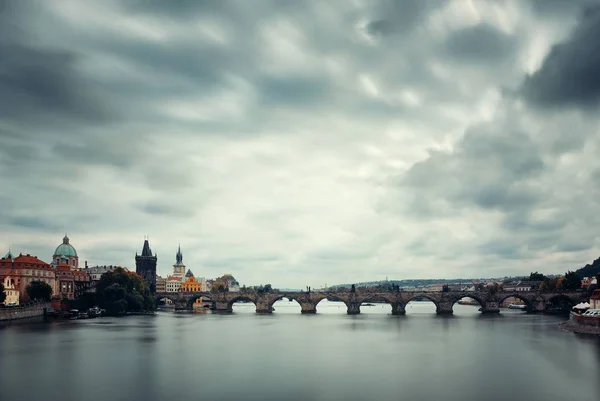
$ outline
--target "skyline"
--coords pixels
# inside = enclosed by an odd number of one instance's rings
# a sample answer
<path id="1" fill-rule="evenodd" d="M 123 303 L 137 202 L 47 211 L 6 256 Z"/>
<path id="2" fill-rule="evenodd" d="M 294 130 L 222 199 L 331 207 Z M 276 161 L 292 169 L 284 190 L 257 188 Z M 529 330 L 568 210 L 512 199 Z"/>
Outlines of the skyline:
<path id="1" fill-rule="evenodd" d="M 0 126 L 0 256 L 9 251 L 29 253 L 47 262 L 66 231 L 83 262 L 132 266 L 147 234 L 161 276 L 169 275 L 180 242 L 186 266 L 199 276 L 217 277 L 229 271 L 245 285 L 270 284 L 281 287 L 395 279 L 522 276 L 534 271 L 556 274 L 582 267 L 600 256 L 598 237 L 600 181 L 600 75 L 600 1 L 473 1 L 330 2 L 302 1 L 289 4 L 266 1 L 199 2 L 37 1 L 0 1 Z"/>

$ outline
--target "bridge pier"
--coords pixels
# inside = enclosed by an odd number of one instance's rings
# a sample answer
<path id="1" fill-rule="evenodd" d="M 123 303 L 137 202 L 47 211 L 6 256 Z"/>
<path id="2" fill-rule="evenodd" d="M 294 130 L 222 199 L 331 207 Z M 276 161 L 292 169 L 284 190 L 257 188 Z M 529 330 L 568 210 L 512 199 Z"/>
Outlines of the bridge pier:
<path id="1" fill-rule="evenodd" d="M 304 314 L 315 314 L 317 313 L 316 309 L 316 305 L 312 303 L 308 302 L 302 302 L 300 303 L 301 307 L 301 313 Z"/>
<path id="2" fill-rule="evenodd" d="M 449 315 L 453 314 L 453 302 L 449 301 L 442 301 L 437 304 L 436 314 L 441 315 Z"/>
<path id="3" fill-rule="evenodd" d="M 537 300 L 535 300 L 531 302 L 531 306 L 528 310 L 528 312 L 533 313 L 541 313 L 545 312 L 546 308 L 546 304 L 545 300 L 541 299 Z"/>
<path id="4" fill-rule="evenodd" d="M 498 302 L 494 301 L 486 301 L 482 307 L 481 313 L 489 314 L 500 313 L 499 304 Z"/>
<path id="5" fill-rule="evenodd" d="M 273 307 L 268 303 L 270 302 L 258 302 L 256 305 L 256 313 L 261 314 L 271 314 L 273 310 Z"/>
<path id="6" fill-rule="evenodd" d="M 232 307 L 232 305 L 227 302 L 215 302 L 215 309 L 213 309 L 214 314 L 215 313 L 223 313 L 221 314 L 227 313 L 231 313 L 233 312 Z"/>
<path id="7" fill-rule="evenodd" d="M 392 308 L 392 315 L 405 315 L 406 313 L 405 305 L 406 307 L 406 305 L 399 302 L 396 302 L 391 304 Z"/>
<path id="8" fill-rule="evenodd" d="M 359 302 L 348 302 L 347 305 L 347 314 L 350 315 L 355 315 L 360 314 L 360 307 L 361 303 Z"/>

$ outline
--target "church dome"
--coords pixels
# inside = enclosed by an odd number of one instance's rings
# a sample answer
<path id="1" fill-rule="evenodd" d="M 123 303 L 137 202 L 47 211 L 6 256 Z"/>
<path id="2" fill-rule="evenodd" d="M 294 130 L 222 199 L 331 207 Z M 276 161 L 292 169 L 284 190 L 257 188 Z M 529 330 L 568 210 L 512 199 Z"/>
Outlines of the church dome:
<path id="1" fill-rule="evenodd" d="M 72 245 L 69 244 L 69 239 L 67 235 L 63 238 L 63 243 L 59 245 L 56 249 L 54 253 L 54 256 L 56 256 L 77 257 L 77 253 L 75 249 Z"/>

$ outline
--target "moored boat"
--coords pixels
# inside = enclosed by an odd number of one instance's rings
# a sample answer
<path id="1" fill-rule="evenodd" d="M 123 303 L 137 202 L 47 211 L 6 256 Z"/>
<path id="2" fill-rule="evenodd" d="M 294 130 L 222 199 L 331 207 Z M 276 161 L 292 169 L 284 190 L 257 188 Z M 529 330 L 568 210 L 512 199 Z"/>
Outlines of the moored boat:
<path id="1" fill-rule="evenodd" d="M 513 309 L 524 310 L 528 307 L 525 305 L 513 304 L 509 304 L 508 309 Z"/>

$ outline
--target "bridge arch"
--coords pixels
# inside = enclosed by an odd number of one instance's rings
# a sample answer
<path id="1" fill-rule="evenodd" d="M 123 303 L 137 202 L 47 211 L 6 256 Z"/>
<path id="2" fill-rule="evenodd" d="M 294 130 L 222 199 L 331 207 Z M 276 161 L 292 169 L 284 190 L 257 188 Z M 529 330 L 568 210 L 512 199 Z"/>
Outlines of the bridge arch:
<path id="1" fill-rule="evenodd" d="M 411 301 L 417 301 L 421 298 L 423 298 L 431 302 L 435 305 L 435 311 L 437 314 L 440 310 L 440 301 L 434 296 L 436 295 L 430 295 L 426 293 L 415 293 L 408 297 L 408 299 L 399 301 L 400 304 L 402 304 L 402 310 L 403 308 L 406 312 L 406 308 Z"/>
<path id="2" fill-rule="evenodd" d="M 527 307 L 527 310 L 533 310 L 533 301 L 525 296 L 519 293 L 513 293 L 511 294 L 503 294 L 499 296 L 496 296 L 496 300 L 500 306 L 501 305 L 502 305 L 505 300 L 509 298 L 514 298 L 519 299 L 523 301 Z"/>
<path id="3" fill-rule="evenodd" d="M 330 302 L 339 302 L 343 303 L 346 307 L 339 313 L 347 313 L 350 307 L 348 303 L 342 298 L 338 296 L 331 294 L 327 295 L 329 296 L 325 296 L 319 299 L 314 300 L 314 307 L 317 313 L 322 313 L 318 311 L 319 303 L 320 305 L 323 301 Z"/>
<path id="4" fill-rule="evenodd" d="M 210 295 L 206 294 L 196 294 L 187 299 L 186 306 L 187 304 L 187 309 L 192 310 L 193 308 L 194 303 L 200 298 L 202 298 L 208 302 L 210 302 L 214 308 L 216 302 Z"/>
<path id="5" fill-rule="evenodd" d="M 478 303 L 480 307 L 484 308 L 485 306 L 485 302 L 481 297 L 476 294 L 468 293 L 464 293 L 459 295 L 454 296 L 451 300 L 453 306 L 462 299 L 467 298 L 471 299 Z"/>
<path id="6" fill-rule="evenodd" d="M 227 309 L 230 311 L 234 310 L 233 309 L 233 305 L 238 302 L 240 301 L 245 302 L 249 302 L 253 303 L 255 307 L 255 312 L 257 309 L 257 300 L 251 296 L 242 294 L 239 295 L 234 297 L 229 300 L 227 304 Z"/>
<path id="7" fill-rule="evenodd" d="M 302 305 L 299 299 L 298 299 L 294 296 L 286 294 L 282 294 L 282 295 L 275 297 L 269 301 L 269 302 L 268 306 L 269 310 L 277 312 L 274 307 L 274 304 L 279 301 L 286 300 L 286 299 L 294 303 L 300 310 L 302 307 Z"/>

